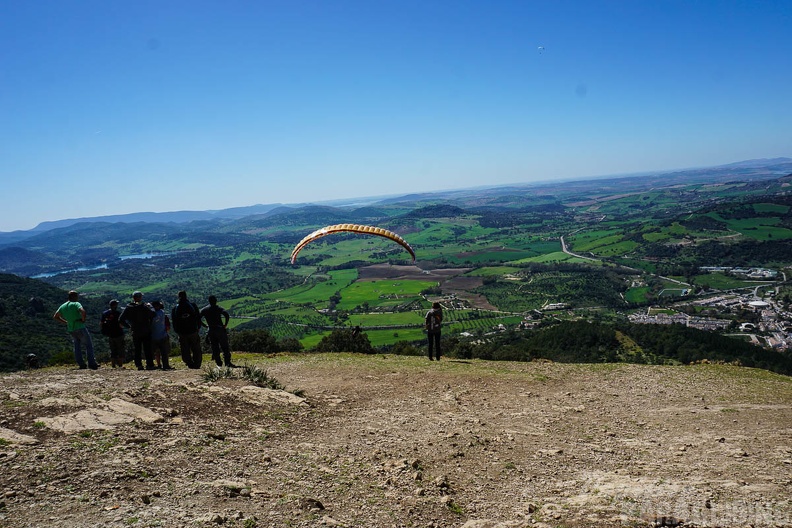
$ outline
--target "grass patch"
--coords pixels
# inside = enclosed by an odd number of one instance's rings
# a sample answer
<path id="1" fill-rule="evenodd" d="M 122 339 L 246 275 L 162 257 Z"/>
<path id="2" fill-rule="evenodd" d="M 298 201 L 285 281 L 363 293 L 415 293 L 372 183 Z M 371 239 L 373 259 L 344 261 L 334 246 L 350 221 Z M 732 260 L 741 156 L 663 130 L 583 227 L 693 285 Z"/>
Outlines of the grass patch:
<path id="1" fill-rule="evenodd" d="M 705 284 L 714 289 L 719 290 L 752 287 L 756 286 L 756 281 L 748 281 L 724 274 L 725 273 L 713 272 L 714 273 L 701 274 L 693 277 L 692 282 L 697 285 L 701 285 Z"/>
<path id="2" fill-rule="evenodd" d="M 260 368 L 254 365 L 245 365 L 242 369 L 241 377 L 260 387 L 269 388 L 275 390 L 283 390 L 284 388 L 276 379 L 268 375 L 267 371 Z"/>
<path id="3" fill-rule="evenodd" d="M 224 379 L 238 379 L 245 380 L 256 386 L 276 390 L 284 390 L 284 386 L 278 382 L 275 378 L 269 375 L 267 371 L 255 365 L 246 364 L 240 369 L 234 369 L 230 367 L 209 367 L 204 369 L 203 379 L 207 382 L 214 383 Z"/>

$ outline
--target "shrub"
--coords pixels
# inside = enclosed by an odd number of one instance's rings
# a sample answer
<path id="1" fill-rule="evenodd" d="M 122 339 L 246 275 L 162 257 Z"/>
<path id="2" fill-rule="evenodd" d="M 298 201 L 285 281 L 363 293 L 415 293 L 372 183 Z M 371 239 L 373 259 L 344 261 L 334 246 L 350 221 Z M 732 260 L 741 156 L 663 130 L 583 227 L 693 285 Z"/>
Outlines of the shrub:
<path id="1" fill-rule="evenodd" d="M 360 333 L 355 333 L 350 329 L 336 329 L 329 335 L 324 337 L 312 350 L 316 352 L 350 352 L 370 354 L 375 352 L 366 334 L 362 332 Z"/>

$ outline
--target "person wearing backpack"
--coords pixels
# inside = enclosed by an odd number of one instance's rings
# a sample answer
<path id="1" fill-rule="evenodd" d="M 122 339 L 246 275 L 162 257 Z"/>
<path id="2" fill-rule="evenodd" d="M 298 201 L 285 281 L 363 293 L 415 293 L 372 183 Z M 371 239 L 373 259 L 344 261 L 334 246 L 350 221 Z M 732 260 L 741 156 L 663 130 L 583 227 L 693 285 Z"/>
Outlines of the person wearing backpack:
<path id="1" fill-rule="evenodd" d="M 202 352 L 199 331 L 201 327 L 201 320 L 199 308 L 196 304 L 188 299 L 186 291 L 178 291 L 178 300 L 171 313 L 171 323 L 178 336 L 182 359 L 186 366 L 191 369 L 200 369 L 202 362 Z"/>
<path id="2" fill-rule="evenodd" d="M 101 314 L 100 325 L 101 334 L 107 337 L 110 350 L 112 368 L 124 368 L 125 351 L 126 345 L 123 327 L 119 323 L 121 313 L 118 309 L 119 301 L 114 299 L 109 302 L 109 308 Z"/>
<path id="3" fill-rule="evenodd" d="M 432 303 L 432 309 L 428 311 L 425 317 L 425 326 L 428 336 L 428 356 L 430 360 L 436 359 L 439 362 L 441 355 L 441 329 L 443 316 L 442 312 L 442 308 L 439 302 Z"/>
<path id="4" fill-rule="evenodd" d="M 145 354 L 145 370 L 156 370 L 153 360 L 151 333 L 151 323 L 155 316 L 155 312 L 151 304 L 142 302 L 143 294 L 139 290 L 133 293 L 133 302 L 128 304 L 123 310 L 119 319 L 121 326 L 131 329 L 134 349 L 134 361 L 138 370 L 144 370 L 143 361 L 143 354 Z"/>

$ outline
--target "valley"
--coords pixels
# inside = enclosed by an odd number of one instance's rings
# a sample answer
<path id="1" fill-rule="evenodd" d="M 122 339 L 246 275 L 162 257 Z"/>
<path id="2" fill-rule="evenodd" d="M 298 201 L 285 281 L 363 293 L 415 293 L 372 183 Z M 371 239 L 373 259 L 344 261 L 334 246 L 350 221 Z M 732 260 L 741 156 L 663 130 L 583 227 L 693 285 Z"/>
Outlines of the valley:
<path id="1" fill-rule="evenodd" d="M 774 160 L 770 166 L 692 171 L 652 177 L 614 179 L 426 194 L 407 198 L 391 198 L 355 207 L 310 205 L 276 207 L 248 216 L 163 223 L 151 222 L 86 221 L 57 228 L 0 245 L 0 271 L 39 278 L 62 290 L 76 289 L 100 307 L 112 298 L 126 300 L 135 289 L 172 307 L 177 290 L 186 290 L 200 305 L 212 293 L 232 315 L 232 327 L 238 330 L 265 330 L 278 339 L 296 339 L 308 350 L 335 330 L 360 326 L 374 347 L 419 347 L 424 337 L 421 318 L 432 300 L 444 305 L 451 354 L 455 347 L 490 341 L 502 333 L 523 332 L 564 321 L 593 320 L 615 324 L 661 322 L 650 311 L 659 308 L 672 322 L 732 335 L 781 352 L 788 348 L 790 290 L 784 270 L 792 264 L 792 161 Z M 319 226 L 345 222 L 383 226 L 402 236 L 417 252 L 415 264 L 400 246 L 382 238 L 341 233 L 308 244 L 294 265 L 287 259 L 294 244 Z M 740 300 L 725 307 L 711 300 L 724 296 Z M 768 302 L 769 310 L 753 310 L 750 301 Z"/>

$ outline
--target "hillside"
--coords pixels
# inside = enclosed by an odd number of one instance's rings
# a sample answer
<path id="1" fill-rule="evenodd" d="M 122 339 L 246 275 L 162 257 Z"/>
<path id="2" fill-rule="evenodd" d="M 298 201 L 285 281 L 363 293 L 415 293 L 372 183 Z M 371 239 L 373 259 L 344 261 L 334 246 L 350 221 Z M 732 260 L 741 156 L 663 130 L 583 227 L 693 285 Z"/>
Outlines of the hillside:
<path id="1" fill-rule="evenodd" d="M 66 301 L 67 292 L 38 280 L 24 278 L 8 274 L 0 274 L 0 371 L 18 370 L 24 367 L 26 354 L 35 354 L 42 363 L 48 363 L 54 356 L 65 354 L 66 359 L 73 357 L 71 337 L 67 333 L 64 326 L 52 320 L 52 316 L 61 304 Z M 97 300 L 81 299 L 81 301 L 91 315 L 89 330 L 97 330 L 99 314 L 105 309 Z M 93 339 L 96 352 L 102 358 L 107 352 L 106 339 L 96 334 Z"/>
<path id="2" fill-rule="evenodd" d="M 789 495 L 792 452 L 792 381 L 787 377 L 752 369 L 712 365 L 677 367 L 622 365 L 575 365 L 446 360 L 432 364 L 422 358 L 381 355 L 363 356 L 343 354 L 280 356 L 255 359 L 257 365 L 293 394 L 254 386 L 249 379 L 206 380 L 202 372 L 183 370 L 149 372 L 100 370 L 95 372 L 56 368 L 0 375 L 0 484 L 0 527 L 168 526 L 293 527 L 336 526 L 360 527 L 429 526 L 435 527 L 746 526 L 792 526 L 792 502 Z M 237 356 L 238 364 L 255 360 Z"/>

